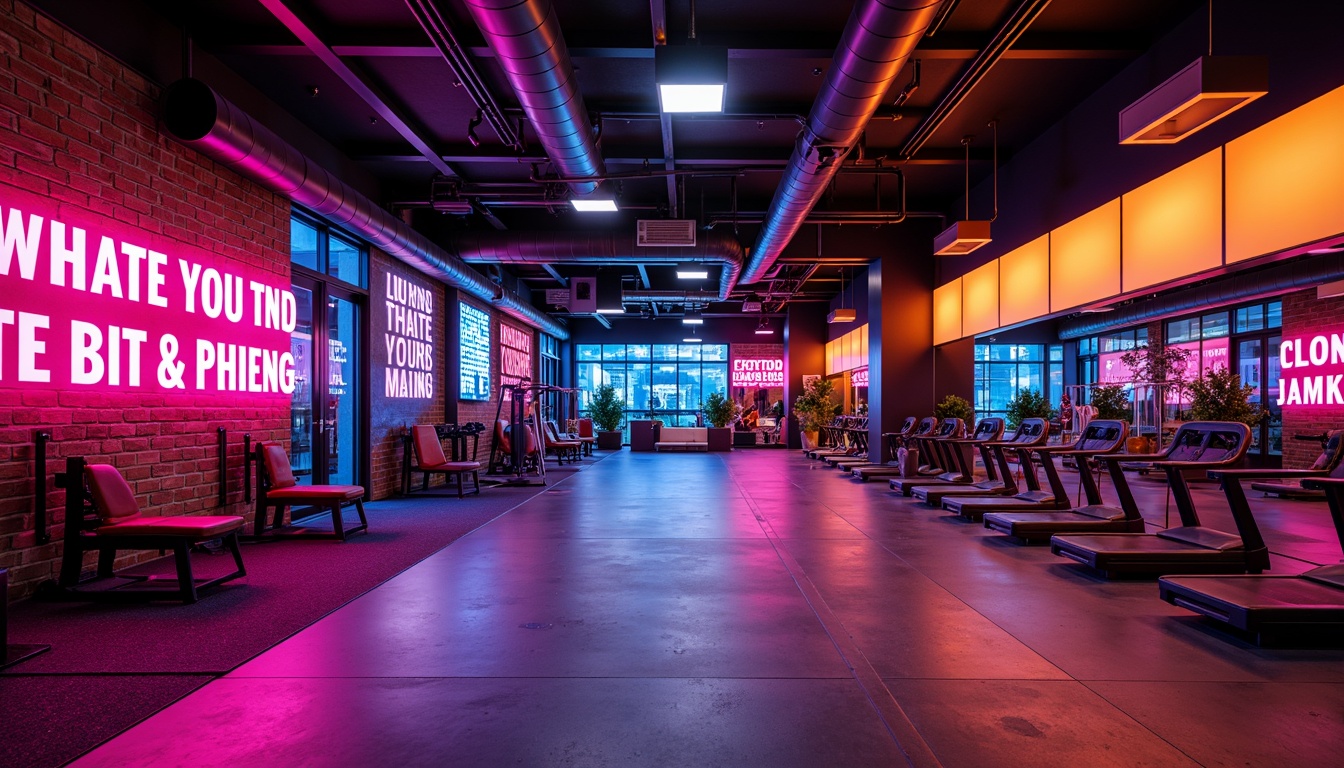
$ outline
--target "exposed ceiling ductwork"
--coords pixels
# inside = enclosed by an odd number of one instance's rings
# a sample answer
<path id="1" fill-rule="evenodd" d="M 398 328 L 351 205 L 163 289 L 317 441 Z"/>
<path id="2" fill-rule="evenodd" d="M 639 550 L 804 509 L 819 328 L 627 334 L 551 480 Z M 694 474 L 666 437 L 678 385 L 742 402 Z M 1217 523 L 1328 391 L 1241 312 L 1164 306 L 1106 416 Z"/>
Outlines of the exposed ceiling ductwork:
<path id="1" fill-rule="evenodd" d="M 508 292 L 435 244 L 306 157 L 199 80 L 182 79 L 164 91 L 164 120 L 168 133 L 177 140 L 230 167 L 245 176 L 353 232 L 394 257 L 477 298 L 495 305 L 500 311 L 563 340 L 569 337 L 567 328 L 514 293 Z"/>
<path id="2" fill-rule="evenodd" d="M 742 278 L 747 284 L 762 280 L 833 179 L 846 156 L 858 142 L 869 121 L 937 13 L 942 0 L 859 0 L 853 9 L 822 88 L 809 115 L 763 223 Z"/>
<path id="3" fill-rule="evenodd" d="M 633 235 L 608 235 L 561 232 L 537 233 L 509 232 L 465 232 L 455 237 L 449 245 L 463 261 L 514 264 L 585 264 L 594 266 L 624 264 L 652 264 L 673 265 L 690 261 L 722 267 L 718 294 L 707 292 L 691 292 L 708 297 L 707 301 L 722 301 L 727 299 L 741 272 L 743 263 L 743 249 L 736 239 L 726 234 L 712 234 L 700 237 L 697 245 L 689 247 L 640 247 Z M 640 295 L 651 294 L 688 295 L 681 291 L 654 292 L 644 291 Z M 625 297 L 631 301 L 647 301 L 655 298 L 632 298 L 628 292 Z"/>
<path id="4" fill-rule="evenodd" d="M 520 103 L 548 156 L 560 176 L 566 178 L 599 177 L 605 175 L 605 168 L 582 96 L 579 92 L 573 66 L 552 3 L 547 0 L 467 0 L 467 6 L 515 91 Z M 568 185 L 575 195 L 588 195 L 597 188 L 599 182 L 573 181 Z"/>
<path id="5" fill-rule="evenodd" d="M 1344 279 L 1344 252 L 1294 262 L 1274 264 L 1272 269 L 1238 274 L 1164 296 L 1128 305 L 1113 312 L 1086 315 L 1059 323 L 1059 337 L 1067 341 L 1132 326 L 1141 323 L 1196 311 L 1312 287 L 1331 281 Z"/>

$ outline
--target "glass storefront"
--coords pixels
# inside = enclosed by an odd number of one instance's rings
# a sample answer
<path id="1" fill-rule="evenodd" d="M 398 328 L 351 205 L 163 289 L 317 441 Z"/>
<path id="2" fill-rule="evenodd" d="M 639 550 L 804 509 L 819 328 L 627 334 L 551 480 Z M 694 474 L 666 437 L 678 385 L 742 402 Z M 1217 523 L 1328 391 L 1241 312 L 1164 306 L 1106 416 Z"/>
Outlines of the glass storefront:
<path id="1" fill-rule="evenodd" d="M 579 410 L 584 415 L 594 391 L 603 384 L 613 385 L 624 399 L 626 421 L 655 418 L 670 426 L 694 426 L 701 402 L 715 391 L 728 397 L 728 344 L 576 344 L 574 348 L 577 371 L 576 385 L 579 390 Z"/>

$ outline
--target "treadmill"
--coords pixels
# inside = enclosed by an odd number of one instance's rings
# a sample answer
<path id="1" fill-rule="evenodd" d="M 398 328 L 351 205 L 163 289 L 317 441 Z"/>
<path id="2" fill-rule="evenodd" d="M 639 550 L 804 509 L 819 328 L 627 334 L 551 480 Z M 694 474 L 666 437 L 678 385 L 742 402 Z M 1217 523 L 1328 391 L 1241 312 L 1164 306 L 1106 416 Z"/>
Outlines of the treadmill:
<path id="1" fill-rule="evenodd" d="M 938 431 L 938 420 L 931 416 L 926 416 L 919 420 L 919 424 L 908 431 L 903 426 L 900 433 L 887 433 L 887 450 L 892 458 L 885 464 L 871 464 L 861 465 L 850 469 L 851 475 L 865 481 L 875 477 L 899 477 L 901 473 L 900 461 L 896 451 L 904 446 L 917 445 L 920 438 L 929 437 Z M 915 417 L 911 416 L 905 420 L 907 424 L 911 424 Z"/>
<path id="2" fill-rule="evenodd" d="M 1256 530 L 1249 538 L 1246 531 L 1233 534 L 1201 526 L 1184 472 L 1190 470 L 1213 470 L 1229 468 L 1241 460 L 1250 442 L 1250 429 L 1244 424 L 1233 422 L 1187 422 L 1178 433 L 1180 448 L 1195 455 L 1190 461 L 1155 461 L 1151 468 L 1165 472 L 1181 519 L 1181 525 L 1154 533 L 1062 534 L 1051 537 L 1051 550 L 1054 554 L 1070 558 L 1099 572 L 1106 577 L 1212 573 L 1258 573 L 1269 568 L 1268 551 Z M 1236 479 L 1223 480 L 1224 491 L 1230 495 L 1232 485 L 1240 492 Z"/>
<path id="3" fill-rule="evenodd" d="M 1069 494 L 1054 460 L 1056 454 L 1072 455 L 1078 458 L 1083 474 L 1089 474 L 1086 468 L 1086 457 L 1114 453 L 1123 446 L 1128 433 L 1127 427 L 1118 421 L 1097 420 L 1090 423 L 1074 443 L 1061 446 L 1044 446 L 1018 450 L 1020 456 L 1029 450 L 1036 454 L 1044 469 L 1050 489 L 1028 490 L 1010 497 L 951 497 L 943 500 L 942 507 L 968 520 L 979 521 L 988 513 L 1001 512 L 1044 512 L 1066 510 L 1071 506 Z"/>
<path id="4" fill-rule="evenodd" d="M 1288 633 L 1327 632 L 1337 633 L 1344 628 L 1344 563 L 1318 567 L 1296 576 L 1242 575 L 1200 576 L 1165 576 L 1159 579 L 1159 594 L 1164 601 L 1187 609 L 1252 635 L 1256 645 Z M 1337 536 L 1344 549 L 1344 478 L 1307 478 L 1302 480 L 1304 488 L 1325 492 Z M 1248 505 L 1233 505 L 1233 512 L 1239 526 L 1255 526 Z M 1239 485 L 1238 478 L 1230 481 Z"/>
<path id="5" fill-rule="evenodd" d="M 827 456 L 839 454 L 847 454 L 849 447 L 841 442 L 844 437 L 844 429 L 850 421 L 850 417 L 844 416 L 838 416 L 833 419 L 832 423 L 821 427 L 819 439 L 824 445 L 804 452 L 808 457 L 818 460 L 822 460 Z"/>
<path id="6" fill-rule="evenodd" d="M 859 465 L 849 465 L 850 477 L 860 477 L 857 473 L 861 470 L 878 470 L 878 474 L 871 475 L 877 477 L 881 470 L 890 470 L 890 475 L 899 475 L 899 470 L 896 452 L 900 446 L 914 436 L 920 423 L 916 417 L 911 416 L 906 418 L 899 432 L 891 433 L 883 433 L 883 453 L 884 463 L 874 463 L 870 461 Z"/>
<path id="7" fill-rule="evenodd" d="M 967 485 L 952 484 L 914 487 L 913 496 L 931 506 L 940 507 L 944 498 L 951 496 L 1013 496 L 1020 492 L 1008 463 L 1005 451 L 1010 448 L 1031 447 L 1045 444 L 1048 438 L 1049 428 L 1048 422 L 1041 418 L 1029 418 L 1023 420 L 1009 441 L 992 442 L 984 444 L 992 453 L 999 472 L 998 480 L 987 480 Z M 1028 453 L 1025 462 L 1020 468 L 1028 490 L 1039 490 L 1039 483 Z"/>
<path id="8" fill-rule="evenodd" d="M 923 462 L 916 470 L 916 474 L 924 476 L 934 476 L 945 472 L 944 467 L 954 467 L 943 449 L 943 444 L 950 439 L 958 439 L 964 437 L 965 427 L 963 420 L 956 418 L 947 418 L 939 422 L 934 432 L 926 435 L 917 435 L 912 439 L 918 447 L 919 456 Z"/>
<path id="9" fill-rule="evenodd" d="M 907 496 L 911 495 L 916 487 L 926 485 L 971 484 L 974 480 L 974 465 L 971 452 L 977 448 L 982 455 L 989 481 L 998 481 L 997 469 L 989 451 L 985 446 L 990 443 L 1000 441 L 1004 430 L 1004 419 L 996 417 L 988 417 L 980 421 L 971 437 L 945 440 L 945 450 L 950 453 L 956 470 L 947 472 L 935 477 L 916 477 L 893 479 L 890 483 L 891 488 Z"/>
<path id="10" fill-rule="evenodd" d="M 835 455 L 826 457 L 825 461 L 830 467 L 841 468 L 847 476 L 850 466 L 857 466 L 871 463 L 868 447 L 868 420 L 865 416 L 852 422 L 845 429 L 846 442 L 850 445 L 850 452 L 842 456 Z"/>
<path id="11" fill-rule="evenodd" d="M 1297 471 L 1289 470 L 1281 470 L 1276 474 L 1261 474 L 1256 476 L 1260 481 L 1252 482 L 1251 488 L 1267 495 L 1275 495 L 1282 498 L 1299 499 L 1325 499 L 1325 493 L 1307 489 L 1301 485 L 1300 480 L 1309 477 L 1344 477 L 1344 470 L 1341 470 L 1341 458 L 1344 458 L 1344 430 L 1334 430 L 1320 435 L 1294 435 L 1294 440 L 1320 441 L 1322 452 L 1308 470 Z M 1266 480 L 1278 480 L 1281 482 L 1263 482 Z M 1313 474 L 1301 474 L 1309 471 Z"/>

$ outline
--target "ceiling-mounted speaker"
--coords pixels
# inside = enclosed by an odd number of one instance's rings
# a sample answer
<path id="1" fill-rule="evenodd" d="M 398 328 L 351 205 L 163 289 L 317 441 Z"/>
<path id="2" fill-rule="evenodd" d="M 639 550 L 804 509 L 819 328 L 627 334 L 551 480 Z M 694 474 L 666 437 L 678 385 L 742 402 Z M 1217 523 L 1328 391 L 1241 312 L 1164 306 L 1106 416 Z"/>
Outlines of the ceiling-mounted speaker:
<path id="1" fill-rule="evenodd" d="M 598 310 L 598 300 L 597 279 L 593 277 L 575 277 L 570 279 L 570 291 L 569 310 L 573 313 L 592 313 Z"/>

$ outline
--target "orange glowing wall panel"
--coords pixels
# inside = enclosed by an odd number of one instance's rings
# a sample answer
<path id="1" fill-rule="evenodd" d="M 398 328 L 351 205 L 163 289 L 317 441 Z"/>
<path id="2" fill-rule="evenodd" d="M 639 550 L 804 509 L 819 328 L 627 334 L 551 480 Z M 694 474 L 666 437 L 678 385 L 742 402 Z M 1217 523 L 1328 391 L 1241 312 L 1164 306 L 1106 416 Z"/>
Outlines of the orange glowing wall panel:
<path id="1" fill-rule="evenodd" d="M 1220 148 L 1178 168 L 1124 195 L 1122 230 L 1123 255 L 1122 288 L 1128 292 L 1222 266 L 1222 152 Z"/>
<path id="2" fill-rule="evenodd" d="M 999 289 L 999 261 L 995 260 L 984 265 L 963 276 L 962 305 L 962 336 L 969 336 L 997 328 L 1000 324 Z"/>
<path id="3" fill-rule="evenodd" d="M 835 355 L 837 344 L 837 340 L 826 342 L 825 349 L 825 374 L 830 375 L 836 372 Z"/>
<path id="4" fill-rule="evenodd" d="M 1120 292 L 1120 200 L 1116 199 L 1052 231 L 1050 235 L 1050 308 L 1052 312 L 1064 310 L 1116 295 Z"/>
<path id="5" fill-rule="evenodd" d="M 962 279 L 960 277 L 934 290 L 933 315 L 933 341 L 935 345 L 954 341 L 962 337 Z"/>
<path id="6" fill-rule="evenodd" d="M 1001 327 L 1048 315 L 1050 311 L 1050 244 L 1048 233 L 1006 254 L 999 259 L 999 321 Z"/>
<path id="7" fill-rule="evenodd" d="M 1344 86 L 1250 132 L 1226 145 L 1227 262 L 1234 263 L 1344 232 Z"/>

